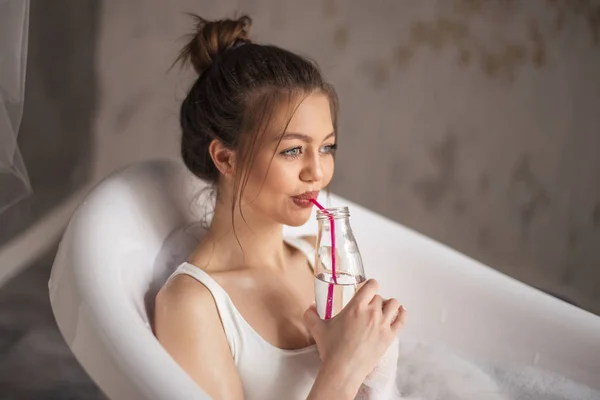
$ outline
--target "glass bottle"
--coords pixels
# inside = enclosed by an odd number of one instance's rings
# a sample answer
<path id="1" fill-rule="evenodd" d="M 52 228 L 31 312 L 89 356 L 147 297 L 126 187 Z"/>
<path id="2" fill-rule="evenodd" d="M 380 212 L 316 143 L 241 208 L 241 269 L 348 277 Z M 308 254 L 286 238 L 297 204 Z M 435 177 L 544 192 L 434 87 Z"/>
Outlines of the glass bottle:
<path id="1" fill-rule="evenodd" d="M 366 280 L 360 253 L 350 225 L 348 206 L 338 208 L 329 208 L 317 211 L 318 231 L 316 247 L 317 251 L 314 270 L 315 280 L 315 292 L 317 312 L 322 319 L 331 319 L 342 310 Z"/>

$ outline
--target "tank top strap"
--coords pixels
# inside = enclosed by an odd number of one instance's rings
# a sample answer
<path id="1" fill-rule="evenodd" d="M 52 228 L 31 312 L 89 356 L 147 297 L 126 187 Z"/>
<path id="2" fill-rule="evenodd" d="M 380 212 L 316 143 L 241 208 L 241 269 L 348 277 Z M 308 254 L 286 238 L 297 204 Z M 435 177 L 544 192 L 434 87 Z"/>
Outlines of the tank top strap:
<path id="1" fill-rule="evenodd" d="M 200 268 L 185 261 L 177 268 L 169 278 L 169 280 L 178 275 L 185 274 L 195 279 L 204 285 L 210 292 L 215 302 L 216 307 L 221 320 L 228 343 L 234 359 L 237 363 L 240 348 L 242 344 L 242 340 L 239 336 L 244 322 L 240 321 L 235 306 L 226 292 L 212 277 Z"/>
<path id="2" fill-rule="evenodd" d="M 288 237 L 284 238 L 285 242 L 294 247 L 303 253 L 307 259 L 312 270 L 314 270 L 315 254 L 315 250 L 313 246 L 305 240 L 299 237 Z"/>

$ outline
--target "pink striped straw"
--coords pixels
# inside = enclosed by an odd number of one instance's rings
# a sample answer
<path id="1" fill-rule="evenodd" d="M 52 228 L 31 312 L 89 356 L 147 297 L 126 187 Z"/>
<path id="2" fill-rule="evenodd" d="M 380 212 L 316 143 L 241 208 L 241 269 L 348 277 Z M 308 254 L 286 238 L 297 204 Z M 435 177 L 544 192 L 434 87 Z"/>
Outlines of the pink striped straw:
<path id="1" fill-rule="evenodd" d="M 332 275 L 334 284 L 337 284 L 336 268 L 335 263 L 336 258 L 335 255 L 335 228 L 334 219 L 332 215 L 326 211 L 326 209 L 314 198 L 309 200 L 321 210 L 328 215 L 330 223 L 331 243 L 331 255 Z M 326 321 L 332 317 L 333 302 L 333 298 L 334 286 L 330 283 L 328 287 L 328 291 L 326 307 L 325 317 Z"/>

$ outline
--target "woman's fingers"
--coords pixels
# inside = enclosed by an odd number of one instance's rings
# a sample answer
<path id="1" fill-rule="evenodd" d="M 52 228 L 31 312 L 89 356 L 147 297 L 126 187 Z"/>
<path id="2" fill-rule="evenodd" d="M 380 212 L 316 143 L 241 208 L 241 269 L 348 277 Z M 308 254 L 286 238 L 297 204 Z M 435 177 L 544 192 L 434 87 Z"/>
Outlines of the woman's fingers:
<path id="1" fill-rule="evenodd" d="M 378 310 L 382 310 L 383 308 L 384 301 L 382 297 L 379 295 L 377 294 L 373 296 L 373 297 L 369 304 L 375 309 Z"/>
<path id="2" fill-rule="evenodd" d="M 406 321 L 407 314 L 406 311 L 403 306 L 400 306 L 398 310 L 398 314 L 395 319 L 391 324 L 392 331 L 396 333 L 397 332 L 403 327 Z"/>
<path id="3" fill-rule="evenodd" d="M 379 285 L 375 279 L 369 279 L 356 293 L 352 300 L 358 304 L 367 304 L 374 309 L 382 311 L 383 319 L 391 327 L 394 332 L 399 331 L 405 323 L 406 319 L 406 310 L 399 303 L 396 299 L 391 299 L 385 300 L 379 295 L 377 293 L 379 289 Z"/>
<path id="4" fill-rule="evenodd" d="M 379 289 L 379 285 L 376 280 L 372 279 L 368 279 L 364 284 L 356 293 L 352 300 L 358 303 L 362 303 L 369 304 L 373 298 L 377 293 Z"/>
<path id="5" fill-rule="evenodd" d="M 396 320 L 399 313 L 400 303 L 396 299 L 392 298 L 385 301 L 383 305 L 383 318 L 384 322 L 390 325 Z"/>

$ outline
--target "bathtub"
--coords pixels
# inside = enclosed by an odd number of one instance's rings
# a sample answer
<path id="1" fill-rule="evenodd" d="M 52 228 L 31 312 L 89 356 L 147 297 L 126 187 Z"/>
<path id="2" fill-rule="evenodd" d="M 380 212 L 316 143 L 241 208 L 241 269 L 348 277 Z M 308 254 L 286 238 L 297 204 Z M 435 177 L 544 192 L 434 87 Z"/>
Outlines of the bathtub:
<path id="1" fill-rule="evenodd" d="M 185 259 L 203 232 L 200 222 L 206 210 L 201 201 L 204 184 L 193 177 L 176 162 L 168 160 L 154 160 L 133 165 L 108 177 L 90 192 L 71 218 L 58 249 L 49 283 L 51 305 L 61 333 L 78 361 L 109 398 L 126 400 L 147 399 L 187 400 L 209 398 L 170 357 L 152 334 L 151 319 L 154 295 L 172 269 Z M 409 312 L 409 322 L 400 335 L 442 345 L 469 359 L 512 365 L 534 365 L 600 390 L 600 318 L 502 274 L 429 238 L 340 197 L 333 195 L 320 200 L 328 205 L 349 205 L 352 225 L 362 254 L 367 275 L 380 281 L 382 296 L 399 298 Z M 312 218 L 304 227 L 284 229 L 286 235 L 316 234 L 316 220 Z"/>

